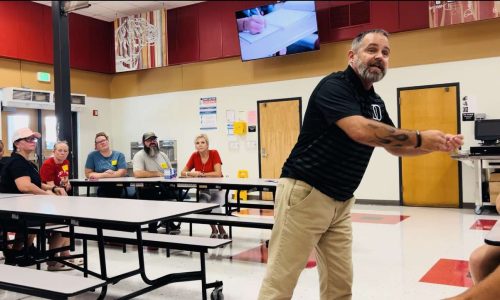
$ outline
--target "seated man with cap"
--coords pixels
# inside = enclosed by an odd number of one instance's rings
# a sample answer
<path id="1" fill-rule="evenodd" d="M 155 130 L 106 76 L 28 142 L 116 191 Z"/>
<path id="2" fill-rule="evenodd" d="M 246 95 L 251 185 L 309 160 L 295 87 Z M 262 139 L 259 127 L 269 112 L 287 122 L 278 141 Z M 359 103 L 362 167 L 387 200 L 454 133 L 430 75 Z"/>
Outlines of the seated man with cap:
<path id="1" fill-rule="evenodd" d="M 162 176 L 166 173 L 170 174 L 172 165 L 167 155 L 159 149 L 158 138 L 154 132 L 148 132 L 143 134 L 142 139 L 144 149 L 137 152 L 133 157 L 133 171 L 134 177 L 142 178 L 151 177 L 158 177 Z M 159 200 L 176 199 L 176 193 L 162 185 L 156 185 L 154 186 L 148 186 L 137 188 L 138 199 L 155 200 Z M 148 230 L 150 232 L 157 232 L 157 223 L 150 223 Z M 169 230 L 167 225 L 167 231 L 174 232 Z"/>

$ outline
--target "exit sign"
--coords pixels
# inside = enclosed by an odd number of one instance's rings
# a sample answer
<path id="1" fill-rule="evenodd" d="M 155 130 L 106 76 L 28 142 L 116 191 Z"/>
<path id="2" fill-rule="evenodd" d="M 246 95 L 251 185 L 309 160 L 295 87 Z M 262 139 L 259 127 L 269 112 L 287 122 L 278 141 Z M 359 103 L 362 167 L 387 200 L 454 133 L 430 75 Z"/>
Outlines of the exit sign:
<path id="1" fill-rule="evenodd" d="M 37 80 L 41 82 L 50 82 L 50 73 L 44 72 L 37 72 Z"/>

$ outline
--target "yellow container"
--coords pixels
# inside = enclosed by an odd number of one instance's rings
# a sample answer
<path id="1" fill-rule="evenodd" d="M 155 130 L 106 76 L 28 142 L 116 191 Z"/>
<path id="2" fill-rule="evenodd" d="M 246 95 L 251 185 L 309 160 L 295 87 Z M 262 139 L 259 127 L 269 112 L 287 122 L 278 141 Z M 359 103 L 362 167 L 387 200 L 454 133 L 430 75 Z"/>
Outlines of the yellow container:
<path id="1" fill-rule="evenodd" d="M 246 190 L 242 190 L 241 192 L 240 190 L 240 200 L 245 201 L 248 199 L 248 195 Z M 236 200 L 237 192 L 234 192 L 231 199 Z"/>
<path id="2" fill-rule="evenodd" d="M 246 131 L 247 123 L 243 121 L 234 121 L 233 126 L 233 131 L 235 135 L 242 135 L 246 134 Z"/>
<path id="3" fill-rule="evenodd" d="M 238 174 L 237 177 L 240 178 L 248 178 L 248 170 L 238 170 Z"/>
<path id="4" fill-rule="evenodd" d="M 248 178 L 248 170 L 238 170 L 237 178 Z M 240 199 L 246 201 L 248 198 L 248 191 L 244 190 L 246 191 L 241 190 L 243 191 L 240 191 Z M 234 193 L 232 198 L 236 200 L 237 193 Z"/>

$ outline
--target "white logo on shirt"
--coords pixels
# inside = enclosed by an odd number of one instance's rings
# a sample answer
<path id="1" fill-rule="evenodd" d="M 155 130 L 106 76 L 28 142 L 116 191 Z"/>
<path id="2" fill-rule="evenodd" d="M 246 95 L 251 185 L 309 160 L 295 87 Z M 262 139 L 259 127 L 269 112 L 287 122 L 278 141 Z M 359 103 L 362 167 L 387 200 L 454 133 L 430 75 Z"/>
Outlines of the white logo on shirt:
<path id="1" fill-rule="evenodd" d="M 375 120 L 380 121 L 382 120 L 382 112 L 381 107 L 377 104 L 372 104 L 373 116 L 372 118 Z"/>

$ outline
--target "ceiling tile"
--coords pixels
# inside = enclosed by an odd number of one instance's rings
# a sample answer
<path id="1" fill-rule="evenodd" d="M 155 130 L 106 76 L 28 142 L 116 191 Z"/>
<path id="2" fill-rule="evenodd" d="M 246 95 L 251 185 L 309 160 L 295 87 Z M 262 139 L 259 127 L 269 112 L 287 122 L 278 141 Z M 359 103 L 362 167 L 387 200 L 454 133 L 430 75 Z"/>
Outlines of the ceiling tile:
<path id="1" fill-rule="evenodd" d="M 199 3 L 204 1 L 88 1 L 92 6 L 72 12 L 75 13 L 110 22 L 114 21 L 118 17 L 124 17 L 130 15 L 159 9 L 163 8 L 170 9 Z M 52 1 L 33 1 L 47 6 L 51 6 Z"/>

